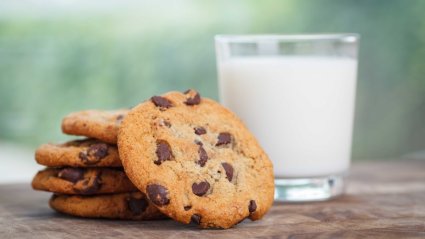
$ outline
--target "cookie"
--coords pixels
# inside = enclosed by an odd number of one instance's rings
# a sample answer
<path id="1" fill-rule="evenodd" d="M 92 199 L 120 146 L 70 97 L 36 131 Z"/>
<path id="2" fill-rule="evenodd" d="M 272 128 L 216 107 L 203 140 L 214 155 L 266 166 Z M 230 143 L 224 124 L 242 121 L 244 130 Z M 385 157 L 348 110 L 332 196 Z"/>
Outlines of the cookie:
<path id="1" fill-rule="evenodd" d="M 32 187 L 37 190 L 49 191 L 51 192 L 65 194 L 74 194 L 89 195 L 98 194 L 117 193 L 138 191 L 128 178 L 122 169 L 102 168 L 76 168 L 67 167 L 63 168 L 47 168 L 38 172 L 32 182 Z"/>
<path id="2" fill-rule="evenodd" d="M 83 140 L 76 140 L 61 144 L 43 144 L 36 150 L 35 157 L 36 160 L 39 164 L 51 167 L 61 167 L 65 166 L 76 167 L 122 167 L 118 152 L 116 145 L 111 145 L 95 139 L 85 139 Z"/>
<path id="3" fill-rule="evenodd" d="M 119 110 L 109 111 L 93 110 L 89 110 L 71 113 L 64 118 L 62 122 L 62 129 L 63 133 L 68 134 L 74 135 L 85 136 L 91 138 L 95 138 L 106 142 L 115 144 L 117 141 L 117 135 L 119 126 L 125 116 L 129 111 L 126 109 Z"/>
<path id="4" fill-rule="evenodd" d="M 229 228 L 246 218 L 257 220 L 263 217 L 273 203 L 274 189 L 274 181 L 272 164 L 268 157 L 255 138 L 237 117 L 237 116 L 213 100 L 202 98 L 195 90 L 190 90 L 184 93 L 171 92 L 161 96 L 155 96 L 132 109 L 124 120 L 120 128 L 118 139 L 118 147 L 124 168 L 129 178 L 158 208 L 161 212 L 178 221 L 185 223 L 193 222 L 203 228 L 211 227 L 218 228 Z"/>
<path id="5" fill-rule="evenodd" d="M 166 218 L 162 213 L 147 200 L 145 194 L 138 192 L 134 192 L 132 193 L 127 193 L 104 195 L 89 196 L 73 195 L 74 196 L 66 195 L 53 195 L 49 202 L 50 207 L 58 212 L 70 215 L 89 218 L 127 219 L 132 220 L 149 220 Z"/>

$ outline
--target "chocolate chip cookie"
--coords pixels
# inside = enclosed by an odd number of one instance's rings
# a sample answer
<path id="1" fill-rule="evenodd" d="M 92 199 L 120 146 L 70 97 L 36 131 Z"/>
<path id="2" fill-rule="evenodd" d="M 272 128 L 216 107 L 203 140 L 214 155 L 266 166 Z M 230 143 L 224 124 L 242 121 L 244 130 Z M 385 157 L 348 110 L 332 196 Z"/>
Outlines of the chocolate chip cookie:
<path id="1" fill-rule="evenodd" d="M 53 195 L 50 200 L 50 207 L 59 212 L 75 216 L 91 218 L 125 219 L 134 220 L 148 220 L 166 218 L 162 213 L 147 200 L 145 195 L 140 192 L 135 192 L 131 193 L 126 193 L 105 195 L 87 196 Z"/>
<path id="2" fill-rule="evenodd" d="M 106 142 L 115 144 L 117 141 L 117 135 L 119 126 L 125 116 L 129 111 L 126 109 L 122 109 L 120 110 L 109 111 L 93 110 L 89 110 L 71 113 L 64 118 L 62 122 L 62 129 L 63 133 L 67 134 L 85 136 L 91 138 L 95 138 Z"/>
<path id="3" fill-rule="evenodd" d="M 61 144 L 43 144 L 36 150 L 35 157 L 36 160 L 39 164 L 51 167 L 61 167 L 65 166 L 76 167 L 122 167 L 118 152 L 116 145 L 108 144 L 95 139 L 85 139 L 83 140 L 76 140 Z"/>
<path id="4" fill-rule="evenodd" d="M 74 194 L 89 195 L 98 194 L 117 193 L 138 191 L 128 178 L 122 169 L 104 168 L 76 168 L 67 167 L 63 168 L 47 168 L 38 172 L 32 182 L 32 187 L 37 190 L 49 191 L 51 192 L 65 194 Z"/>
<path id="5" fill-rule="evenodd" d="M 270 160 L 257 141 L 236 115 L 214 101 L 206 98 L 201 98 L 200 94 L 192 89 L 183 93 L 171 92 L 161 96 L 155 96 L 132 109 L 123 121 L 118 135 L 118 147 L 124 168 L 128 176 L 138 189 L 145 193 L 153 204 L 162 212 L 175 220 L 185 223 L 193 222 L 203 228 L 211 227 L 222 228 L 229 228 L 246 218 L 254 220 L 262 218 L 272 205 L 274 193 L 274 183 L 272 165 Z"/>

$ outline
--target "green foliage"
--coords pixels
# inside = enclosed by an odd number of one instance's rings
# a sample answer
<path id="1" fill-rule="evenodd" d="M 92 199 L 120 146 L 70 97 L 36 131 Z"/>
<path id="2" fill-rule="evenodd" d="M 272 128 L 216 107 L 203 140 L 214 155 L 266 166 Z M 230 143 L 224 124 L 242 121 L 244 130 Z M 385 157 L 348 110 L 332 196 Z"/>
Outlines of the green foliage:
<path id="1" fill-rule="evenodd" d="M 108 109 L 132 106 L 155 94 L 170 90 L 198 89 L 203 95 L 217 99 L 216 74 L 213 35 L 221 33 L 236 34 L 281 33 L 359 32 L 362 36 L 361 43 L 356 116 L 353 151 L 354 158 L 372 158 L 395 157 L 410 151 L 425 148 L 425 16 L 423 12 L 425 1 L 369 0 L 304 0 L 268 1 L 179 1 L 175 2 L 123 1 L 107 5 L 101 1 L 89 4 L 79 0 L 71 6 L 51 5 L 47 1 L 43 4 L 27 3 L 20 5 L 11 1 L 0 2 L 0 139 L 13 141 L 34 146 L 44 142 L 67 139 L 60 132 L 60 119 L 71 111 L 92 108 Z"/>

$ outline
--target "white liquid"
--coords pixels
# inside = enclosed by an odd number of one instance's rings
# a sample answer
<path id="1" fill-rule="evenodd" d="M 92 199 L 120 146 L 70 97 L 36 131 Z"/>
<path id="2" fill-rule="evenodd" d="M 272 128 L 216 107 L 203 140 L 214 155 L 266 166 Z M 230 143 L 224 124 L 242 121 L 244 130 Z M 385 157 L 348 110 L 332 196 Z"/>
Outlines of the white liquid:
<path id="1" fill-rule="evenodd" d="M 303 177 L 324 176 L 341 173 L 347 170 L 350 164 L 352 131 L 355 93 L 357 61 L 352 59 L 324 57 L 252 57 L 250 58 L 232 58 L 223 62 L 219 63 L 219 79 L 220 95 L 222 103 L 237 114 L 254 134 L 273 162 L 276 177 Z"/>

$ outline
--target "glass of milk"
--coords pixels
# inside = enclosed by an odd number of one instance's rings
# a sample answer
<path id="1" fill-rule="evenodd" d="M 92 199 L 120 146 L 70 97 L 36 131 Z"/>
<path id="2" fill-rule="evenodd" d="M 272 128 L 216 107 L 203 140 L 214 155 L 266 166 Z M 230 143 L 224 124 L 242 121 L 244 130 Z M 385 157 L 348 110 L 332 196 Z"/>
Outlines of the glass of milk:
<path id="1" fill-rule="evenodd" d="M 357 56 L 358 34 L 321 34 L 317 35 L 219 35 L 215 37 L 219 83 L 220 102 L 235 112 L 255 135 L 273 163 L 275 178 L 275 200 L 296 202 L 325 200 L 342 194 L 344 190 L 344 177 L 347 173 L 350 165 L 357 68 Z"/>

